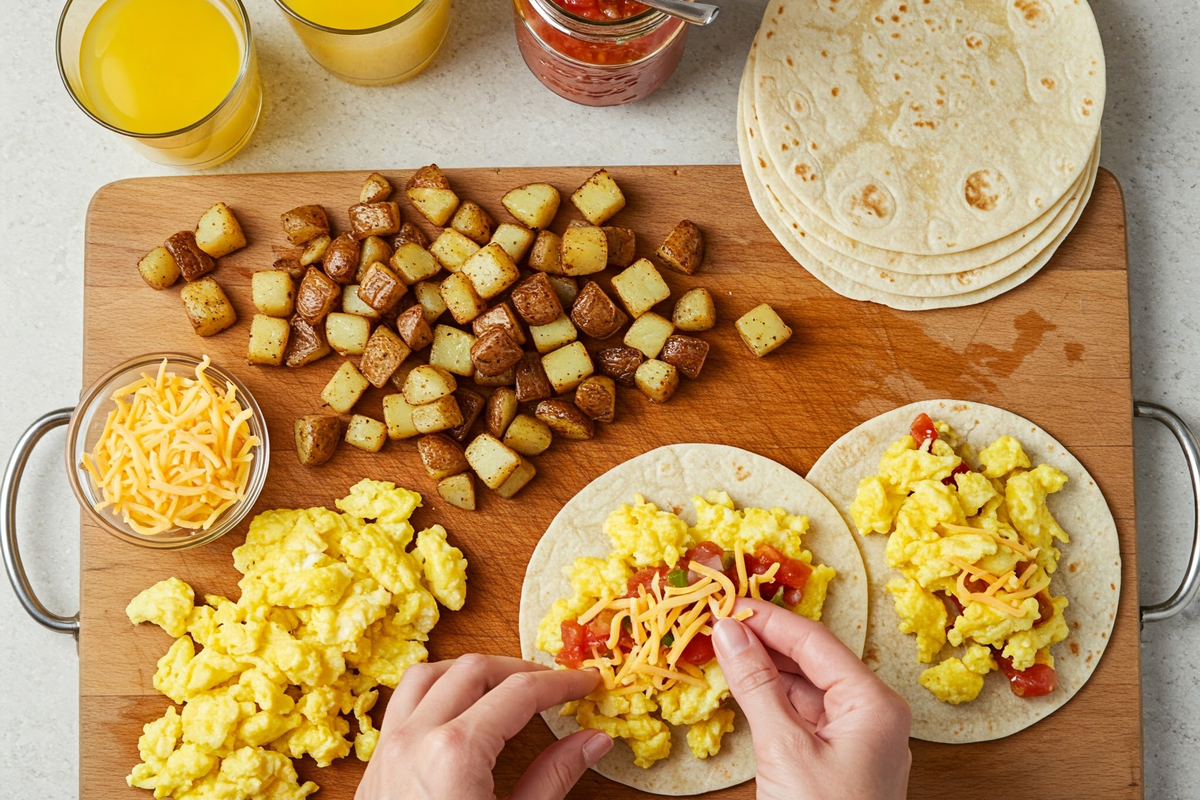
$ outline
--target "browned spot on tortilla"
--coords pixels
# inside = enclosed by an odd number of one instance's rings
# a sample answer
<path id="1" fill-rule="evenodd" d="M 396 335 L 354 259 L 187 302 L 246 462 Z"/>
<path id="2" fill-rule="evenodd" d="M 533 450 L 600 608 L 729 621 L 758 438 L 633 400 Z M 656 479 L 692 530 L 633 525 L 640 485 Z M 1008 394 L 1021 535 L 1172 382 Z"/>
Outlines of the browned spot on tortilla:
<path id="1" fill-rule="evenodd" d="M 827 52 L 826 50 L 822 50 L 821 52 L 821 56 L 824 57 L 829 57 L 827 56 Z"/>
<path id="2" fill-rule="evenodd" d="M 1045 10 L 1038 0 L 1015 0 L 1014 5 L 1021 13 L 1026 22 L 1033 23 L 1046 21 L 1047 15 Z"/>
<path id="3" fill-rule="evenodd" d="M 673 514 L 678 515 L 682 512 L 682 507 L 673 504 L 670 509 Z"/>
<path id="4" fill-rule="evenodd" d="M 1056 84 L 1052 77 L 1043 77 L 1040 82 L 1046 89 L 1050 90 L 1054 89 Z"/>
<path id="5" fill-rule="evenodd" d="M 764 161 L 766 160 L 761 157 L 760 156 L 759 161 L 760 167 L 764 169 L 767 167 L 767 163 Z"/>
<path id="6" fill-rule="evenodd" d="M 781 149 L 782 151 L 786 151 L 789 149 L 789 145 L 786 143 L 782 143 L 781 145 Z"/>
<path id="7" fill-rule="evenodd" d="M 1112 590 L 1116 590 L 1116 588 L 1117 588 L 1115 583 L 1110 583 L 1110 587 Z"/>
<path id="8" fill-rule="evenodd" d="M 908 9 L 907 5 L 903 4 L 901 4 L 898 8 L 898 10 L 902 13 L 906 13 Z"/>
<path id="9" fill-rule="evenodd" d="M 869 662 L 879 663 L 880 660 L 877 648 L 871 647 L 864 652 L 863 657 L 864 662 Z"/>
<path id="10" fill-rule="evenodd" d="M 1073 621 L 1071 624 L 1071 628 L 1077 631 L 1080 627 L 1080 623 L 1077 621 Z"/>
<path id="11" fill-rule="evenodd" d="M 774 31 L 768 31 L 766 34 L 766 38 L 768 38 L 768 39 L 773 37 Z"/>
<path id="12" fill-rule="evenodd" d="M 883 190 L 874 183 L 868 183 L 862 187 L 859 194 L 851 198 L 850 206 L 852 210 L 861 209 L 879 219 L 887 218 L 889 211 L 888 207 L 889 201 Z"/>
<path id="13" fill-rule="evenodd" d="M 1064 345 L 1064 352 L 1068 360 L 1074 362 L 1081 360 L 1085 352 L 1085 348 L 1083 344 L 1075 342 L 1069 342 Z"/>
<path id="14" fill-rule="evenodd" d="M 1073 562 L 1068 565 L 1068 571 L 1072 573 L 1076 572 L 1078 568 L 1078 562 Z"/>
<path id="15" fill-rule="evenodd" d="M 1078 655 L 1080 650 L 1077 642 L 1072 641 L 1070 644 L 1070 648 L 1073 655 Z"/>
<path id="16" fill-rule="evenodd" d="M 895 32 L 891 34 L 891 38 L 895 39 L 899 39 L 900 38 L 900 34 L 899 32 Z"/>
<path id="17" fill-rule="evenodd" d="M 832 97 L 836 97 L 839 95 L 840 89 L 837 87 L 832 87 L 831 92 Z"/>
<path id="18" fill-rule="evenodd" d="M 967 204 L 982 211 L 989 211 L 995 209 L 1002 195 L 997 191 L 992 191 L 992 172 L 986 169 L 971 173 L 966 179 L 964 193 Z"/>
<path id="19" fill-rule="evenodd" d="M 745 480 L 750 477 L 751 473 L 741 464 L 737 464 L 735 467 L 735 479 L 740 482 Z"/>
<path id="20" fill-rule="evenodd" d="M 977 49 L 983 45 L 983 41 L 978 35 L 971 34 L 966 37 L 965 42 L 969 49 Z"/>
<path id="21" fill-rule="evenodd" d="M 783 14 L 785 9 L 783 5 L 780 5 L 777 9 L 777 14 L 781 15 Z"/>
<path id="22" fill-rule="evenodd" d="M 788 56 L 787 58 L 786 56 L 786 61 L 789 66 L 794 66 L 794 62 L 792 58 L 793 57 Z"/>
<path id="23" fill-rule="evenodd" d="M 900 81 L 901 77 L 899 73 L 894 73 L 894 76 L 893 76 L 896 81 Z"/>
<path id="24" fill-rule="evenodd" d="M 892 15 L 891 20 L 894 22 L 899 22 L 900 18 L 898 15 Z"/>
<path id="25" fill-rule="evenodd" d="M 932 130 L 937 128 L 937 122 L 933 120 L 919 120 L 913 123 L 914 127 L 928 128 Z"/>
<path id="26" fill-rule="evenodd" d="M 873 19 L 879 24 L 883 24 L 885 21 L 882 16 L 876 15 Z"/>
<path id="27" fill-rule="evenodd" d="M 818 145 L 816 142 L 812 142 L 811 145 L 811 149 L 815 151 L 816 150 L 818 149 Z"/>

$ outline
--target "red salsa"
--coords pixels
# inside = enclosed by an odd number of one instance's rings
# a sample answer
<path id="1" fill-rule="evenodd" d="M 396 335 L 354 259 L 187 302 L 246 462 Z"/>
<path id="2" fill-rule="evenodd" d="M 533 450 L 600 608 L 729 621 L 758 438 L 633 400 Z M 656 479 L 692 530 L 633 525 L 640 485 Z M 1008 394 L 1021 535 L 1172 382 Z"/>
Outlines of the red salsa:
<path id="1" fill-rule="evenodd" d="M 619 21 L 635 16 L 647 10 L 647 6 L 633 0 L 553 0 L 554 3 L 567 12 L 583 18 L 598 21 Z"/>

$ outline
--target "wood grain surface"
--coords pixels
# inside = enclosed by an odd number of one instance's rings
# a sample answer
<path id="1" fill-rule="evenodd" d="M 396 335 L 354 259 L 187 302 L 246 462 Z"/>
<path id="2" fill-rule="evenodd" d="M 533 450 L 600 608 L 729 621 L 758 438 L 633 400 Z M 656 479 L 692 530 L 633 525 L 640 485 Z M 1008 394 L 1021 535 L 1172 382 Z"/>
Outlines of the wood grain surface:
<path id="1" fill-rule="evenodd" d="M 1090 205 L 1048 266 L 1026 284 L 983 305 L 909 314 L 836 296 L 796 265 L 758 219 L 736 166 L 613 168 L 630 202 L 614 221 L 637 230 L 639 255 L 649 255 L 681 217 L 695 221 L 708 235 L 707 266 L 691 278 L 664 271 L 675 297 L 694 284 L 708 287 L 715 296 L 721 323 L 704 337 L 713 347 L 701 379 L 684 383 L 668 405 L 652 406 L 635 390 L 621 390 L 617 420 L 588 442 L 559 441 L 536 462 L 540 475 L 511 502 L 482 491 L 479 511 L 463 512 L 440 502 L 416 455 L 415 441 L 391 442 L 375 456 L 343 445 L 330 463 L 314 470 L 299 467 L 292 445 L 292 419 L 320 409 L 319 391 L 343 359 L 334 355 L 301 370 L 247 366 L 244 359 L 251 315 L 250 274 L 273 262 L 272 244 L 284 244 L 278 214 L 301 203 L 322 203 L 341 229 L 366 173 L 194 176 L 123 181 L 101 188 L 90 205 L 86 230 L 84 387 L 120 361 L 155 350 L 206 353 L 241 377 L 266 411 L 272 447 L 269 479 L 255 510 L 330 504 L 363 476 L 395 481 L 425 494 L 417 525 L 442 522 L 469 560 L 469 593 L 464 610 L 444 613 L 430 645 L 436 659 L 471 652 L 518 654 L 517 600 L 528 557 L 555 512 L 593 477 L 633 456 L 669 442 L 715 442 L 746 447 L 805 473 L 826 446 L 848 429 L 881 412 L 914 400 L 947 397 L 993 403 L 1030 418 L 1070 448 L 1098 481 L 1118 523 L 1123 561 L 1123 596 L 1111 643 L 1091 681 L 1069 704 L 1046 720 L 1006 740 L 965 746 L 913 742 L 912 798 L 1003 795 L 1008 798 L 1141 798 L 1142 766 L 1128 301 L 1123 200 L 1115 178 L 1102 169 Z M 83 800 L 134 800 L 151 794 L 125 787 L 143 724 L 160 716 L 168 702 L 151 687 L 155 664 L 172 640 L 156 626 L 130 626 L 123 610 L 134 594 L 162 578 L 178 576 L 202 591 L 238 595 L 230 551 L 242 542 L 246 525 L 208 547 L 173 553 L 143 551 L 114 539 L 82 519 L 80 795 Z M 136 259 L 180 229 L 191 228 L 209 204 L 228 202 L 242 222 L 251 245 L 221 260 L 214 277 L 225 287 L 240 316 L 237 326 L 207 341 L 193 336 L 175 288 L 156 293 L 140 281 Z M 578 215 L 564 199 L 591 173 L 590 167 L 448 171 L 459 196 L 479 202 L 500 221 L 507 218 L 498 199 L 509 188 L 534 180 L 554 183 L 565 195 L 557 226 Z M 765 300 L 796 330 L 790 343 L 763 361 L 751 357 L 734 332 L 733 319 Z M 553 736 L 537 717 L 503 753 L 495 770 L 500 797 Z M 352 756 L 322 771 L 305 759 L 300 774 L 321 784 L 320 800 L 351 800 L 362 766 Z M 625 798 L 639 793 L 589 773 L 571 796 Z M 370 391 L 356 410 L 381 417 L 381 391 Z M 750 783 L 714 794 L 726 798 L 752 798 Z M 400 187 L 411 172 L 384 173 Z M 419 216 L 399 197 L 407 219 Z"/>

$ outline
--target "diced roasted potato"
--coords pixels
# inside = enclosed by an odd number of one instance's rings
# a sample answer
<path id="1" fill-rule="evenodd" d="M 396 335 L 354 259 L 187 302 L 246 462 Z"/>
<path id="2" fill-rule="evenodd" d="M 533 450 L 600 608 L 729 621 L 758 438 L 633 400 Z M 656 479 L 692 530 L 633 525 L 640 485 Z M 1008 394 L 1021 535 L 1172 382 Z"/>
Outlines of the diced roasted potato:
<path id="1" fill-rule="evenodd" d="M 368 452 L 375 453 L 381 450 L 387 439 L 387 427 L 383 422 L 366 416 L 355 414 L 350 419 L 344 438 L 347 444 Z"/>
<path id="2" fill-rule="evenodd" d="M 611 377 L 619 384 L 631 387 L 635 385 L 635 377 L 636 371 L 644 361 L 645 357 L 640 350 L 626 346 L 618 346 L 599 350 L 596 355 L 596 362 L 602 374 Z"/>
<path id="3" fill-rule="evenodd" d="M 478 295 L 469 277 L 462 273 L 453 273 L 442 281 L 440 289 L 442 301 L 457 323 L 462 324 L 470 322 L 486 310 L 486 301 Z"/>
<path id="4" fill-rule="evenodd" d="M 406 195 L 419 212 L 435 225 L 444 226 L 458 207 L 459 200 L 456 194 L 452 191 L 448 180 L 435 163 L 417 170 L 406 184 Z"/>
<path id="5" fill-rule="evenodd" d="M 412 286 L 413 296 L 422 308 L 426 322 L 431 325 L 448 309 L 441 295 L 441 283 L 433 281 L 422 281 Z"/>
<path id="6" fill-rule="evenodd" d="M 409 355 L 411 351 L 409 347 L 400 337 L 385 326 L 380 325 L 370 335 L 360 361 L 359 369 L 372 385 L 378 388 L 382 388 L 396 372 Z"/>
<path id="7" fill-rule="evenodd" d="M 669 298 L 670 289 L 654 265 L 648 259 L 640 259 L 612 279 L 612 286 L 631 316 L 636 319 L 660 302 Z"/>
<path id="8" fill-rule="evenodd" d="M 369 267 L 362 279 L 357 291 L 357 298 L 379 314 L 387 313 L 397 306 L 402 298 L 407 292 L 407 286 L 395 273 L 381 262 L 376 262 Z"/>
<path id="9" fill-rule="evenodd" d="M 516 368 L 515 387 L 517 398 L 520 402 L 536 401 L 552 396 L 553 389 L 543 367 L 541 359 L 536 353 L 526 353 Z"/>
<path id="10" fill-rule="evenodd" d="M 520 272 L 505 250 L 497 244 L 488 244 L 473 254 L 461 266 L 461 272 L 469 277 L 478 295 L 484 299 L 489 299 L 500 294 L 520 278 Z"/>
<path id="11" fill-rule="evenodd" d="M 377 262 L 385 264 L 389 263 L 393 254 L 393 250 L 386 240 L 378 236 L 368 236 L 360 242 L 359 262 L 356 271 L 355 282 L 361 283 L 369 267 Z"/>
<path id="12" fill-rule="evenodd" d="M 359 241 L 349 234 L 343 234 L 333 239 L 326 251 L 323 261 L 323 267 L 326 274 L 331 278 L 341 284 L 351 284 L 357 274 L 361 248 Z"/>
<path id="13" fill-rule="evenodd" d="M 685 219 L 676 226 L 656 252 L 657 257 L 669 268 L 687 275 L 692 275 L 698 270 L 703 261 L 705 247 L 703 234 L 696 224 Z"/>
<path id="14" fill-rule="evenodd" d="M 181 274 L 180 270 L 172 255 L 165 247 L 160 246 L 153 249 L 138 262 L 139 274 L 148 285 L 157 290 L 168 288 L 176 282 Z"/>
<path id="15" fill-rule="evenodd" d="M 411 350 L 419 350 L 432 343 L 433 339 L 433 332 L 425 317 L 424 309 L 419 304 L 411 307 L 398 316 L 395 322 L 396 329 L 399 335 Z"/>
<path id="16" fill-rule="evenodd" d="M 548 325 L 536 326 L 530 326 L 530 337 L 538 353 L 545 354 L 577 340 L 577 331 L 570 319 L 564 314 Z"/>
<path id="17" fill-rule="evenodd" d="M 332 350 L 325 339 L 323 330 L 323 326 L 314 327 L 297 314 L 292 317 L 290 321 L 291 330 L 285 355 L 285 364 L 289 367 L 300 367 L 312 363 L 329 354 Z"/>
<path id="18" fill-rule="evenodd" d="M 535 183 L 518 187 L 506 193 L 502 199 L 502 203 L 511 214 L 526 226 L 533 229 L 543 229 L 549 226 L 557 212 L 561 198 L 557 189 L 551 185 L 543 183 Z"/>
<path id="19" fill-rule="evenodd" d="M 342 300 L 341 309 L 343 313 L 356 315 L 371 321 L 377 321 L 381 319 L 381 314 L 363 300 L 360 294 L 361 285 L 351 284 L 342 287 Z"/>
<path id="20" fill-rule="evenodd" d="M 325 253 L 332 241 L 331 237 L 327 234 L 321 234 L 305 245 L 304 249 L 298 261 L 301 266 L 308 266 L 323 261 Z"/>
<path id="21" fill-rule="evenodd" d="M 515 366 L 524 355 L 524 351 L 509 335 L 503 328 L 493 327 L 476 340 L 469 353 L 477 372 L 486 376 L 496 376 Z"/>
<path id="22" fill-rule="evenodd" d="M 577 341 L 542 356 L 542 362 L 544 371 L 556 393 L 562 394 L 574 388 L 594 372 L 594 365 L 584 345 Z"/>
<path id="23" fill-rule="evenodd" d="M 488 433 L 481 433 L 467 446 L 465 454 L 469 464 L 486 486 L 493 489 L 500 487 L 521 465 L 521 456 L 503 444 L 500 440 Z"/>
<path id="24" fill-rule="evenodd" d="M 510 305 L 503 301 L 475 319 L 472 323 L 474 334 L 478 337 L 482 337 L 490 328 L 503 328 L 516 343 L 522 346 L 526 341 L 526 336 Z"/>
<path id="25" fill-rule="evenodd" d="M 180 296 L 187 315 L 196 334 L 203 337 L 215 335 L 236 323 L 237 319 L 236 311 L 218 283 L 209 276 L 183 286 Z"/>
<path id="26" fill-rule="evenodd" d="M 593 421 L 572 403 L 562 399 L 548 399 L 539 403 L 536 410 L 536 417 L 547 425 L 554 433 L 567 439 L 583 440 L 593 438 L 595 433 Z"/>
<path id="27" fill-rule="evenodd" d="M 326 339 L 331 347 L 337 352 L 343 355 L 361 355 L 364 351 L 371 332 L 370 320 L 357 315 L 340 312 L 331 312 L 325 318 L 325 329 Z"/>
<path id="28" fill-rule="evenodd" d="M 531 269 L 553 275 L 563 275 L 563 267 L 561 261 L 561 254 L 562 242 L 561 237 L 549 230 L 543 230 L 538 232 L 529 255 L 528 264 Z"/>
<path id="29" fill-rule="evenodd" d="M 380 202 L 355 204 L 347 210 L 352 233 L 355 238 L 361 240 L 369 236 L 386 236 L 398 233 L 402 222 L 399 206 L 396 202 L 384 201 Z"/>
<path id="30" fill-rule="evenodd" d="M 595 173 L 571 195 L 572 202 L 592 225 L 600 226 L 624 207 L 626 203 L 623 193 L 605 169 L 601 169 Z"/>
<path id="31" fill-rule="evenodd" d="M 716 312 L 712 295 L 705 287 L 694 287 L 681 296 L 675 306 L 673 313 L 673 322 L 678 329 L 688 332 L 699 332 L 711 329 L 716 324 Z"/>
<path id="32" fill-rule="evenodd" d="M 198 247 L 212 257 L 219 258 L 246 246 L 247 242 L 240 224 L 229 207 L 223 202 L 218 202 L 203 213 L 196 226 L 195 237 Z"/>
<path id="33" fill-rule="evenodd" d="M 302 280 L 307 267 L 300 263 L 299 259 L 291 258 L 278 258 L 273 263 L 271 269 L 275 271 L 279 271 L 287 273 L 292 279 L 294 284 Z"/>
<path id="34" fill-rule="evenodd" d="M 453 374 L 432 365 L 425 364 L 417 366 L 408 373 L 403 386 L 402 392 L 407 402 L 415 406 L 426 404 L 450 395 L 456 390 L 457 384 Z"/>
<path id="35" fill-rule="evenodd" d="M 612 422 L 615 416 L 616 386 L 614 380 L 608 376 L 594 375 L 589 377 L 577 387 L 574 400 L 575 404 L 582 412 L 595 421 Z"/>
<path id="36" fill-rule="evenodd" d="M 389 438 L 395 440 L 405 439 L 417 435 L 418 431 L 413 423 L 412 412 L 415 407 L 406 401 L 402 394 L 396 393 L 385 396 L 383 400 L 384 418 Z"/>
<path id="37" fill-rule="evenodd" d="M 678 372 L 675 367 L 657 359 L 651 359 L 644 362 L 636 371 L 635 380 L 637 386 L 653 403 L 665 403 L 673 395 L 679 384 Z"/>
<path id="38" fill-rule="evenodd" d="M 523 320 L 531 325 L 542 326 L 551 324 L 563 315 L 563 307 L 554 286 L 546 274 L 535 272 L 514 287 L 511 295 L 512 303 Z"/>
<path id="39" fill-rule="evenodd" d="M 438 325 L 434 330 L 434 338 L 429 355 L 429 363 L 458 376 L 471 377 L 475 372 L 475 366 L 471 358 L 471 351 L 476 342 L 476 337 L 460 329 L 445 325 Z"/>
<path id="40" fill-rule="evenodd" d="M 576 298 L 571 308 L 570 318 L 577 328 L 593 338 L 604 339 L 613 335 L 628 321 L 628 317 L 594 281 L 589 281 Z"/>
<path id="41" fill-rule="evenodd" d="M 519 224 L 505 222 L 496 227 L 490 241 L 501 246 L 515 263 L 520 263 L 529 251 L 536 237 L 533 231 Z"/>
<path id="42" fill-rule="evenodd" d="M 397 248 L 389 262 L 392 268 L 405 284 L 412 285 L 432 277 L 441 270 L 441 264 L 423 247 L 413 242 L 407 242 L 402 244 Z"/>
<path id="43" fill-rule="evenodd" d="M 341 422 L 337 416 L 315 414 L 299 417 L 294 422 L 294 438 L 299 462 L 305 466 L 318 466 L 328 461 L 334 453 L 340 439 Z"/>
<path id="44" fill-rule="evenodd" d="M 452 394 L 429 403 L 413 407 L 412 415 L 412 423 L 420 433 L 435 433 L 452 429 L 463 423 L 462 416 L 456 400 Z"/>
<path id="45" fill-rule="evenodd" d="M 385 201 L 392 194 L 392 188 L 389 181 L 378 172 L 374 172 L 365 180 L 360 192 L 359 203 L 375 203 Z"/>
<path id="46" fill-rule="evenodd" d="M 251 364 L 277 366 L 283 363 L 290 332 L 289 320 L 255 313 L 251 324 L 247 355 L 247 361 Z"/>
<path id="47" fill-rule="evenodd" d="M 390 243 L 394 251 L 397 250 L 406 243 L 413 243 L 422 248 L 427 248 L 429 244 L 429 239 L 421 229 L 413 222 L 403 222 L 399 232 L 391 238 Z"/>
<path id="48" fill-rule="evenodd" d="M 291 276 L 288 272 L 280 270 L 262 270 L 251 274 L 252 302 L 261 314 L 275 317 L 288 317 L 293 313 L 295 301 L 295 287 Z"/>
<path id="49" fill-rule="evenodd" d="M 296 313 L 305 321 L 314 327 L 321 324 L 328 313 L 337 307 L 342 295 L 341 286 L 316 267 L 309 267 L 306 272 L 297 290 L 294 303 Z"/>
<path id="50" fill-rule="evenodd" d="M 674 327 L 671 321 L 653 312 L 647 312 L 634 321 L 626 333 L 624 340 L 625 345 L 639 350 L 648 358 L 652 359 L 657 357 L 667 340 L 674 332 Z"/>
<path id="51" fill-rule="evenodd" d="M 485 426 L 490 433 L 497 438 L 502 438 L 519 411 L 519 405 L 517 393 L 509 387 L 500 387 L 494 391 L 487 401 L 485 416 Z"/>
<path id="52" fill-rule="evenodd" d="M 770 305 L 764 303 L 756 307 L 738 319 L 735 325 L 742 340 L 756 357 L 763 357 L 776 349 L 788 340 L 794 332 L 783 321 Z"/>
<path id="53" fill-rule="evenodd" d="M 460 424 L 447 432 L 451 437 L 460 442 L 465 440 L 469 434 L 471 428 L 483 411 L 486 401 L 484 397 L 473 390 L 460 387 L 454 391 L 454 396 L 458 404 L 463 418 Z"/>
<path id="54" fill-rule="evenodd" d="M 184 279 L 190 282 L 196 280 L 212 271 L 216 266 L 215 260 L 198 247 L 193 231 L 181 231 L 167 239 L 164 246 L 174 260 Z"/>
<path id="55" fill-rule="evenodd" d="M 467 472 L 470 468 L 462 446 L 445 434 L 434 433 L 423 436 L 417 443 L 418 452 L 428 475 L 435 481 L 439 481 L 447 477 Z"/>
<path id="56" fill-rule="evenodd" d="M 675 367 L 682 374 L 690 379 L 694 379 L 699 376 L 709 351 L 708 343 L 693 337 L 673 335 L 666 340 L 661 353 L 661 360 Z"/>
<path id="57" fill-rule="evenodd" d="M 495 490 L 500 497 L 507 499 L 511 498 L 529 483 L 536 474 L 536 467 L 527 459 L 521 458 L 520 466 Z"/>
<path id="58" fill-rule="evenodd" d="M 481 248 L 478 244 L 452 228 L 445 228 L 429 247 L 429 252 L 436 258 L 439 263 L 452 273 L 457 273 L 465 262 Z"/>
<path id="59" fill-rule="evenodd" d="M 290 243 L 294 245 L 303 245 L 322 235 L 330 234 L 330 226 L 325 210 L 319 205 L 312 204 L 297 207 L 282 214 L 281 219 L 284 233 Z"/>
<path id="60" fill-rule="evenodd" d="M 630 265 L 635 259 L 636 243 L 636 234 L 632 229 L 623 227 L 606 226 L 602 228 L 607 240 L 608 265 L 620 268 L 624 268 Z"/>
<path id="61" fill-rule="evenodd" d="M 607 238 L 600 228 L 593 226 L 577 226 L 568 228 L 562 235 L 560 246 L 560 264 L 563 274 L 570 276 L 587 275 L 603 271 L 607 265 Z"/>
<path id="62" fill-rule="evenodd" d="M 472 511 L 476 510 L 476 502 L 474 482 L 474 475 L 468 472 L 445 478 L 438 482 L 437 489 L 440 496 L 449 504 L 460 509 Z"/>
<path id="63" fill-rule="evenodd" d="M 547 273 L 548 278 L 555 290 L 560 302 L 564 308 L 570 308 L 577 297 L 579 292 L 578 280 L 573 277 L 555 275 Z"/>
<path id="64" fill-rule="evenodd" d="M 463 234 L 480 245 L 486 244 L 490 240 L 495 223 L 491 217 L 483 208 L 473 201 L 463 201 L 451 219 L 451 228 Z"/>
<path id="65" fill-rule="evenodd" d="M 338 413 L 348 413 L 362 396 L 369 384 L 367 380 L 351 362 L 347 361 L 342 364 L 323 390 L 321 396 L 322 400 L 332 409 Z"/>
<path id="66" fill-rule="evenodd" d="M 510 367 L 509 369 L 495 376 L 485 376 L 477 371 L 473 377 L 475 385 L 483 387 L 512 387 L 515 383 L 516 367 Z"/>
<path id="67" fill-rule="evenodd" d="M 507 427 L 502 440 L 504 444 L 522 455 L 531 457 L 539 455 L 549 447 L 552 441 L 552 433 L 550 429 L 544 422 L 529 414 L 522 413 L 515 416 Z"/>

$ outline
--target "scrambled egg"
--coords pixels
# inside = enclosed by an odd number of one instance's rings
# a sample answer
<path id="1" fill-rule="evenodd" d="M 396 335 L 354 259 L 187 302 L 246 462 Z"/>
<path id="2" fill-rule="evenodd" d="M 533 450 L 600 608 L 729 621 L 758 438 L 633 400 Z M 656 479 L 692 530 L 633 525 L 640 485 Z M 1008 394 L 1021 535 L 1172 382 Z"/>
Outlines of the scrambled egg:
<path id="1" fill-rule="evenodd" d="M 752 553 L 767 544 L 789 558 L 804 562 L 812 568 L 794 612 L 819 621 L 830 580 L 837 574 L 830 566 L 812 564 L 812 554 L 800 542 L 809 525 L 806 517 L 792 515 L 781 509 L 737 508 L 725 492 L 711 492 L 705 498 L 693 497 L 698 523 L 692 528 L 675 514 L 662 510 L 637 495 L 634 505 L 624 504 L 607 516 L 603 529 L 613 545 L 608 559 L 577 557 L 570 572 L 573 595 L 556 601 L 539 625 L 536 647 L 554 655 L 562 649 L 561 624 L 578 617 L 602 599 L 626 596 L 628 582 L 636 570 L 665 564 L 673 569 L 692 546 L 707 540 L 727 549 Z M 583 700 L 566 704 L 560 713 L 574 716 L 581 727 L 597 729 L 625 740 L 632 749 L 636 766 L 648 768 L 671 753 L 671 725 L 688 726 L 686 740 L 695 757 L 703 759 L 719 753 L 723 735 L 733 730 L 734 711 L 724 706 L 731 694 L 717 661 L 712 660 L 693 670 L 704 678 L 702 687 L 679 682 L 662 691 L 647 675 L 639 675 L 635 687 L 612 690 L 602 687 Z"/>
<path id="2" fill-rule="evenodd" d="M 920 674 L 919 683 L 944 702 L 957 704 L 974 700 L 984 686 L 984 675 L 998 667 L 989 648 L 994 648 L 1019 672 L 1038 662 L 1052 666 L 1049 648 L 1069 635 L 1063 615 L 1068 599 L 1049 595 L 1050 577 L 1056 570 L 1060 553 L 1053 543 L 1069 541 L 1046 505 L 1046 496 L 1061 489 L 1068 477 L 1045 463 L 1034 468 L 1018 440 L 1003 435 L 977 455 L 979 469 L 967 471 L 954 431 L 943 422 L 936 422 L 937 437 L 918 444 L 911 434 L 892 443 L 881 459 L 877 475 L 862 479 L 849 513 L 860 532 L 889 534 L 886 552 L 889 565 L 903 575 L 887 582 L 902 632 L 915 635 L 918 661 L 932 663 L 947 644 L 966 649 L 960 656 L 951 656 Z M 953 619 L 944 597 L 962 607 Z"/>
<path id="3" fill-rule="evenodd" d="M 146 725 L 138 744 L 142 761 L 127 779 L 130 786 L 153 790 L 155 797 L 187 800 L 301 800 L 319 789 L 312 781 L 300 783 L 291 759 L 309 755 L 322 767 L 353 752 L 361 761 L 369 760 L 379 737 L 370 717 L 381 684 L 394 689 L 407 667 L 428 657 L 424 643 L 439 617 L 438 603 L 457 611 L 465 601 L 467 562 L 448 542 L 440 525 L 415 533 L 408 519 L 421 502 L 420 495 L 389 483 L 363 480 L 336 504 L 341 514 L 322 508 L 268 511 L 254 518 L 244 544 L 233 551 L 235 567 L 243 574 L 239 601 L 208 594 L 198 606 L 191 586 L 174 577 L 160 582 L 137 595 L 125 610 L 132 623 L 153 622 L 177 639 L 158 663 L 153 686 L 182 708 L 169 707 L 161 718 Z M 351 741 L 349 715 L 357 722 L 357 732 Z"/>

